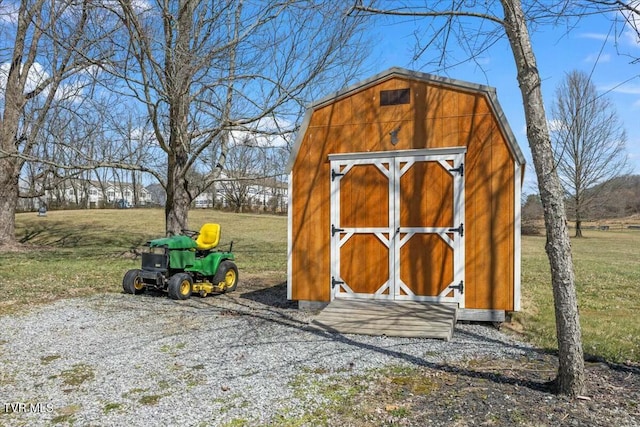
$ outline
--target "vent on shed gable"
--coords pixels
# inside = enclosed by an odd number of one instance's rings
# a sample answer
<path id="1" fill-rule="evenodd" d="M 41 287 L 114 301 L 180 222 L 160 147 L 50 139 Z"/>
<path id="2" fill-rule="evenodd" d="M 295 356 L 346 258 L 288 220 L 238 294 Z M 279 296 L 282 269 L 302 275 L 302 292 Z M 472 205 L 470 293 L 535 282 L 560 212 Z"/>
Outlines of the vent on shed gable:
<path id="1" fill-rule="evenodd" d="M 380 91 L 380 106 L 384 106 L 406 104 L 410 104 L 410 88 L 405 89 L 389 90 L 384 90 Z"/>

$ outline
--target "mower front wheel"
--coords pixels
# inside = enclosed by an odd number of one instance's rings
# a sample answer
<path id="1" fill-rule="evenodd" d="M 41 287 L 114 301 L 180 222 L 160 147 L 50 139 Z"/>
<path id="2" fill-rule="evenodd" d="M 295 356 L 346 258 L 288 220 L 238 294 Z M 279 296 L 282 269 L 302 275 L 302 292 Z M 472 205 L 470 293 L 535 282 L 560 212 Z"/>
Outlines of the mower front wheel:
<path id="1" fill-rule="evenodd" d="M 190 298 L 192 291 L 193 279 L 189 274 L 185 273 L 177 273 L 169 278 L 168 285 L 168 294 L 170 298 L 178 300 L 184 300 Z"/>
<path id="2" fill-rule="evenodd" d="M 238 270 L 236 265 L 232 261 L 226 260 L 221 262 L 219 266 L 215 276 L 213 280 L 215 285 L 223 285 L 224 287 L 223 292 L 230 292 L 234 291 L 237 287 L 238 281 Z"/>
<path id="3" fill-rule="evenodd" d="M 131 294 L 141 294 L 144 290 L 144 284 L 140 275 L 140 269 L 133 269 L 126 272 L 124 276 L 122 284 L 124 292 Z"/>

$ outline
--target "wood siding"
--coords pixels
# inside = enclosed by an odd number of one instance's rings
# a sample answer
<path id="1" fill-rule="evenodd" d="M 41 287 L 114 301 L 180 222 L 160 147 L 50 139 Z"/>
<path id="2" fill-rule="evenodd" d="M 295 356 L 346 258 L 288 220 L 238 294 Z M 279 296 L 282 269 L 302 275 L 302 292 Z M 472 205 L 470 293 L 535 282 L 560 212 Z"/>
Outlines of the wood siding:
<path id="1" fill-rule="evenodd" d="M 291 297 L 295 300 L 330 301 L 330 181 L 329 154 L 453 147 L 467 147 L 465 163 L 465 305 L 471 309 L 513 310 L 514 284 L 514 168 L 514 159 L 485 94 L 408 78 L 393 77 L 329 102 L 313 111 L 292 167 L 291 206 Z M 385 219 L 385 194 L 362 192 L 361 187 L 374 182 L 382 175 L 375 167 L 361 167 L 356 188 L 341 190 L 342 206 L 352 205 L 351 211 L 341 211 L 342 222 L 377 222 Z M 410 104 L 379 106 L 380 90 L 411 88 Z M 372 250 L 370 261 L 364 253 L 360 271 L 387 251 L 373 240 L 364 244 Z M 441 251 L 412 264 L 418 266 L 428 262 L 435 262 L 450 255 Z M 424 173 L 431 174 L 430 183 L 448 179 L 447 174 L 429 170 Z M 403 275 L 421 276 L 421 272 L 403 271 Z M 397 135 L 397 143 L 392 145 L 392 131 Z M 439 273 L 447 277 L 449 271 Z M 433 286 L 430 282 L 419 286 Z M 433 246 L 435 242 L 423 242 Z M 356 277 L 358 271 L 349 274 Z"/>

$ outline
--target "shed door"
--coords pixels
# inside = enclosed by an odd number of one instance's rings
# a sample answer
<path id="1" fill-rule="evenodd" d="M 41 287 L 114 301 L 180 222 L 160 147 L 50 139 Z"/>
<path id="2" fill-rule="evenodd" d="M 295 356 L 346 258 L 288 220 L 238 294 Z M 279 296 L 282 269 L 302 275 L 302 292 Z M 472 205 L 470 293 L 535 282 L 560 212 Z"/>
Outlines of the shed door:
<path id="1" fill-rule="evenodd" d="M 332 156 L 331 165 L 331 232 L 332 296 L 340 298 L 365 298 L 454 302 L 464 307 L 464 172 L 464 150 L 452 149 L 436 155 L 439 150 L 428 150 L 433 154 L 407 155 L 400 153 L 379 153 L 389 157 L 376 157 L 369 153 L 358 159 L 357 154 Z"/>

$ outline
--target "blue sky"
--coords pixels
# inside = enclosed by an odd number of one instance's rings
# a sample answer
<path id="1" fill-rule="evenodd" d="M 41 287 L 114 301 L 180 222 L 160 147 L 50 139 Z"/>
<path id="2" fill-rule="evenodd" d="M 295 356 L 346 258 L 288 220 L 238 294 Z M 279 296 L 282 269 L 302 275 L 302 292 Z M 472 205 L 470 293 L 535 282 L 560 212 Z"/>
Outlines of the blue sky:
<path id="1" fill-rule="evenodd" d="M 627 133 L 627 151 L 632 172 L 640 175 L 640 62 L 633 64 L 633 58 L 625 55 L 640 57 L 640 44 L 631 34 L 612 24 L 611 17 L 604 15 L 584 19 L 568 33 L 566 27 L 543 26 L 532 32 L 532 39 L 542 83 L 547 115 L 550 116 L 556 88 L 569 71 L 580 70 L 590 75 L 599 93 L 609 98 L 614 104 Z M 527 159 L 527 176 L 523 192 L 528 193 L 536 192 L 533 167 L 527 141 L 522 100 L 517 81 L 513 57 L 505 37 L 486 52 L 478 60 L 482 68 L 475 63 L 465 63 L 444 72 L 434 66 L 424 65 L 424 61 L 411 62 L 416 39 L 412 33 L 426 22 L 387 18 L 377 22 L 379 40 L 367 65 L 373 75 L 394 66 L 402 67 L 496 87 L 499 101 L 514 133 Z"/>

